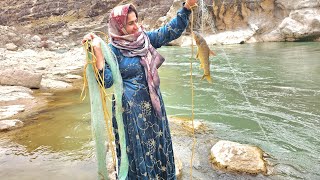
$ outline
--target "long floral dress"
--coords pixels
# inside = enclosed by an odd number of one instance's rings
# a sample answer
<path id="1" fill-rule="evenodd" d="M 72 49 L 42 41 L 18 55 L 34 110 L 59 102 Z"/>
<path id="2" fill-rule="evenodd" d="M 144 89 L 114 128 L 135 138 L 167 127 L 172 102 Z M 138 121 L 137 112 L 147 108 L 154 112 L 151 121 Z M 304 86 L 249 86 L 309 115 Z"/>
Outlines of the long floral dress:
<path id="1" fill-rule="evenodd" d="M 160 93 L 162 117 L 160 118 L 157 117 L 151 103 L 144 68 L 140 63 L 140 57 L 126 57 L 122 55 L 118 49 L 109 44 L 116 56 L 118 61 L 123 83 L 124 90 L 123 95 L 123 119 L 129 164 L 129 170 L 127 179 L 176 179 L 175 174 L 175 168 L 173 151 L 171 137 L 164 104 Z M 177 16 L 164 26 L 154 31 L 146 32 L 153 47 L 158 48 L 179 37 L 186 28 L 188 24 L 189 20 L 190 11 L 183 7 L 177 12 Z M 105 73 L 105 85 L 107 89 L 112 86 L 112 76 L 110 70 L 106 64 Z M 117 157 L 120 161 L 120 149 L 117 130 L 117 124 L 114 116 L 113 123 L 116 140 Z"/>

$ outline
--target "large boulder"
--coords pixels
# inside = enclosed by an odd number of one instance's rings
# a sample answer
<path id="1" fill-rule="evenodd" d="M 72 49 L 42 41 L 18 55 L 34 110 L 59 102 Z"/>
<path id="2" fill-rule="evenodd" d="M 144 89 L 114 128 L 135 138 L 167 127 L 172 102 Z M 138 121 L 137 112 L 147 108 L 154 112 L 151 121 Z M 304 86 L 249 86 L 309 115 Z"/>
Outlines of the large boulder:
<path id="1" fill-rule="evenodd" d="M 0 72 L 0 85 L 7 85 L 18 86 L 22 86 L 30 88 L 40 88 L 41 78 L 42 80 L 42 74 L 38 73 L 34 73 L 29 71 L 16 69 L 7 69 Z"/>
<path id="2" fill-rule="evenodd" d="M 263 158 L 263 152 L 260 148 L 249 145 L 245 145 L 234 142 L 229 141 L 219 140 L 211 149 L 211 156 L 212 162 L 217 169 L 224 170 L 234 172 L 239 172 L 243 173 L 256 174 L 262 173 L 263 174 L 267 174 L 267 166 L 266 162 Z"/>
<path id="3" fill-rule="evenodd" d="M 320 9 L 318 8 L 309 8 L 305 9 L 297 10 L 291 12 L 289 16 L 290 17 L 285 18 L 279 26 L 279 29 L 281 34 L 287 41 L 291 41 L 307 39 L 309 38 L 312 40 L 317 39 L 320 35 Z"/>

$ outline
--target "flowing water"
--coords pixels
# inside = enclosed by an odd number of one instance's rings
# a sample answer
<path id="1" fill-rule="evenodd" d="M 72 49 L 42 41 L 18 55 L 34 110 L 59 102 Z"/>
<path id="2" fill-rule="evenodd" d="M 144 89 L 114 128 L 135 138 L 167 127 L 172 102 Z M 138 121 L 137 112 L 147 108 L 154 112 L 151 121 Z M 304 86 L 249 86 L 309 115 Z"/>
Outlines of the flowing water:
<path id="1" fill-rule="evenodd" d="M 193 59 L 194 112 L 196 119 L 203 119 L 212 125 L 216 138 L 259 146 L 271 156 L 274 174 L 268 177 L 272 179 L 320 179 L 320 56 L 320 43 L 298 43 L 262 43 L 238 45 L 218 46 L 211 47 L 218 55 L 211 59 L 211 67 L 213 84 L 209 84 L 205 80 L 201 81 L 202 72 L 199 68 L 199 62 Z M 90 108 L 87 100 L 82 104 L 79 99 L 80 90 L 68 92 L 56 93 L 49 105 L 48 110 L 28 119 L 32 124 L 15 131 L 1 133 L 0 140 L 0 177 L 13 180 L 22 179 L 96 179 L 96 165 L 90 127 Z M 161 89 L 168 114 L 184 118 L 191 116 L 190 47 L 183 48 L 177 47 L 164 47 L 159 50 L 166 60 L 159 72 L 161 77 Z"/>

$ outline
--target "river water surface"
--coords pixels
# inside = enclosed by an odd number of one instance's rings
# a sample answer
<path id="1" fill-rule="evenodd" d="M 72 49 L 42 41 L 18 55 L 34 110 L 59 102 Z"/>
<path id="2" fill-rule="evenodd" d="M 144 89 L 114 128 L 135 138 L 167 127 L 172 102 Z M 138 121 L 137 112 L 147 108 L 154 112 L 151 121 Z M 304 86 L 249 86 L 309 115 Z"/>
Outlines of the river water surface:
<path id="1" fill-rule="evenodd" d="M 199 68 L 199 62 L 193 59 L 193 67 L 194 107 L 195 118 L 204 120 L 212 125 L 214 134 L 219 139 L 227 140 L 259 146 L 272 157 L 272 165 L 275 173 L 268 178 L 273 179 L 320 179 L 320 51 L 320 43 L 262 43 L 238 45 L 212 46 L 218 56 L 211 58 L 211 68 L 213 84 L 209 84 L 204 80 L 200 80 L 203 72 Z M 80 90 L 56 93 L 46 111 L 30 117 L 27 121 L 35 122 L 18 130 L 0 134 L 0 177 L 13 180 L 22 179 L 96 179 L 96 165 L 90 127 L 90 109 L 88 100 L 82 103 L 79 99 Z M 158 50 L 167 59 L 159 71 L 161 78 L 161 89 L 168 114 L 183 118 L 190 117 L 192 108 L 190 74 L 190 61 L 191 51 L 190 47 L 164 47 Z"/>

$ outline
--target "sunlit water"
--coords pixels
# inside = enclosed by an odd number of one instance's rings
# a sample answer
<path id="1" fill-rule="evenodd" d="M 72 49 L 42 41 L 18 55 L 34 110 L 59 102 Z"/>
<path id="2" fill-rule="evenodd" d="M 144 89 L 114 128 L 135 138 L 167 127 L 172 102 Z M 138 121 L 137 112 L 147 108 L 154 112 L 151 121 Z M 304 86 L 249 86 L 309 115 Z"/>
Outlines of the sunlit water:
<path id="1" fill-rule="evenodd" d="M 193 60 L 194 111 L 196 119 L 202 119 L 210 123 L 214 129 L 215 136 L 219 139 L 229 140 L 241 143 L 245 143 L 259 146 L 272 157 L 272 165 L 274 169 L 274 174 L 268 177 L 272 179 L 320 179 L 320 54 L 320 43 L 263 43 L 259 44 L 253 44 L 218 46 L 211 47 L 218 55 L 210 59 L 213 84 L 209 84 L 204 80 L 200 80 L 203 72 L 199 68 L 199 61 Z M 79 91 L 58 93 L 53 97 L 48 110 L 30 118 L 35 123 L 18 130 L 1 134 L 0 147 L 0 177 L 11 179 L 97 179 L 96 168 L 90 125 L 90 116 L 88 100 L 81 104 L 79 98 Z M 192 108 L 191 103 L 190 62 L 191 51 L 190 47 L 183 48 L 173 47 L 164 47 L 159 50 L 166 60 L 160 70 L 161 82 L 161 89 L 168 114 L 180 117 L 190 117 Z"/>

